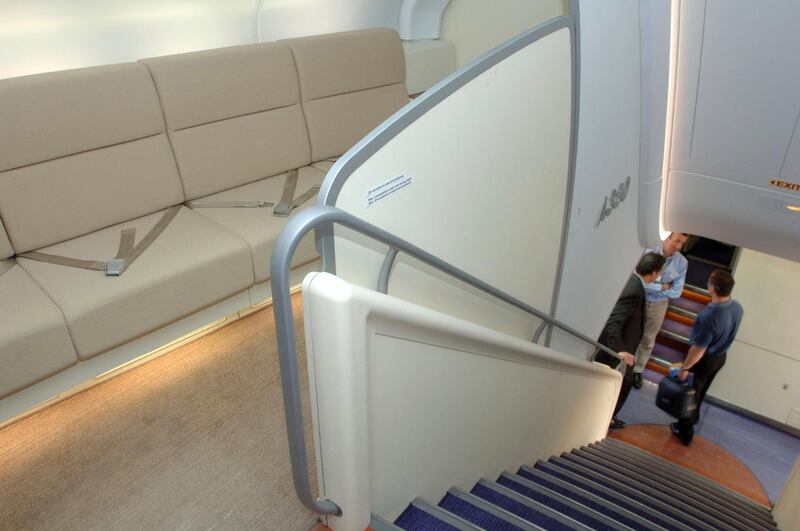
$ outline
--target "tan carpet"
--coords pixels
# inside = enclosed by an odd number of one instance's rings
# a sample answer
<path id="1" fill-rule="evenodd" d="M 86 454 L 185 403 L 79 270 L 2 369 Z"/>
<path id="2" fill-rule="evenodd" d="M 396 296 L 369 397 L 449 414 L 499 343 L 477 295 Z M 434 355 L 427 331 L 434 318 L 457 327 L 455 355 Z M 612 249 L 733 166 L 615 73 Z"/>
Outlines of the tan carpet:
<path id="1" fill-rule="evenodd" d="M 265 309 L 186 346 L 0 430 L 0 529 L 307 529 L 316 519 L 297 502 L 291 479 L 272 308 Z M 299 296 L 295 296 L 299 349 L 304 350 Z M 302 383 L 307 387 L 304 361 L 301 355 Z"/>

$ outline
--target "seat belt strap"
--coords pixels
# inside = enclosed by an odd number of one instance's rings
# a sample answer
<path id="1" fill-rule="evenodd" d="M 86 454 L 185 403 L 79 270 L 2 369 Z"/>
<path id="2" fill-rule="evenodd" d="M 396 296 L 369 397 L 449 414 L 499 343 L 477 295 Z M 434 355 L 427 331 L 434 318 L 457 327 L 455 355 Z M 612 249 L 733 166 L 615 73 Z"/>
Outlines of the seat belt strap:
<path id="1" fill-rule="evenodd" d="M 314 185 L 308 190 L 293 200 L 291 204 L 291 208 L 293 209 L 305 202 L 309 199 L 317 195 L 320 189 L 320 185 Z"/>
<path id="2" fill-rule="evenodd" d="M 101 261 L 84 260 L 34 251 L 24 253 L 17 255 L 20 257 L 37 261 L 77 268 L 105 271 L 107 262 Z"/>
<path id="3" fill-rule="evenodd" d="M 298 178 L 298 171 L 295 169 L 288 171 L 284 185 L 280 202 L 273 208 L 273 215 L 283 217 L 285 217 L 289 215 L 292 209 L 292 204 Z"/>
<path id="4" fill-rule="evenodd" d="M 180 205 L 175 205 L 167 209 L 159 220 L 148 232 L 139 243 L 134 246 L 128 256 L 123 258 L 124 263 L 120 271 L 115 275 L 107 270 L 106 274 L 109 276 L 119 276 L 147 249 L 166 228 L 177 215 L 181 207 Z"/>
<path id="5" fill-rule="evenodd" d="M 191 208 L 266 208 L 275 206 L 275 203 L 266 201 L 221 201 L 217 202 L 213 201 L 207 201 L 193 200 L 186 202 L 186 205 Z"/>
<path id="6" fill-rule="evenodd" d="M 2 275 L 11 269 L 16 265 L 16 262 L 12 259 L 2 259 L 4 260 L 0 260 L 0 275 Z"/>
<path id="7" fill-rule="evenodd" d="M 102 271 L 108 276 L 120 276 L 143 252 L 161 233 L 177 214 L 180 209 L 179 205 L 168 208 L 156 224 L 148 232 L 139 244 L 134 245 L 135 235 L 135 229 L 131 228 L 122 230 L 120 234 L 120 242 L 116 257 L 108 261 L 99 261 L 83 260 L 57 255 L 35 251 L 24 253 L 17 256 L 37 261 L 70 267 Z"/>
<path id="8" fill-rule="evenodd" d="M 118 252 L 114 259 L 123 259 L 131 255 L 134 250 L 136 230 L 135 228 L 129 228 L 121 231 Z"/>

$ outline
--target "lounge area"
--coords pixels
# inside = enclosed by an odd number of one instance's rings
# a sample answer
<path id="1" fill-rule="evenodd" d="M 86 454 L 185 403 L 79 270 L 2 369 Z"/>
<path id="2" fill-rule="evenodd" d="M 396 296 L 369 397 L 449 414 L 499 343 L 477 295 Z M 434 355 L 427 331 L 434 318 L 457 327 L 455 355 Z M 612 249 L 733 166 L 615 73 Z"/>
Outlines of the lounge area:
<path id="1" fill-rule="evenodd" d="M 269 259 L 276 237 L 289 218 L 274 214 L 273 207 L 288 198 L 290 212 L 314 204 L 313 195 L 337 157 L 407 102 L 403 48 L 396 31 L 385 29 L 370 29 L 143 59 L 136 62 L 49 73 L 0 80 L 0 265 L 0 317 L 5 324 L 0 331 L 0 424 L 54 397 L 60 396 L 197 329 L 232 315 L 243 315 L 269 298 Z M 300 276 L 318 257 L 312 238 L 305 239 L 292 264 Z M 122 273 L 108 270 L 123 263 Z"/>

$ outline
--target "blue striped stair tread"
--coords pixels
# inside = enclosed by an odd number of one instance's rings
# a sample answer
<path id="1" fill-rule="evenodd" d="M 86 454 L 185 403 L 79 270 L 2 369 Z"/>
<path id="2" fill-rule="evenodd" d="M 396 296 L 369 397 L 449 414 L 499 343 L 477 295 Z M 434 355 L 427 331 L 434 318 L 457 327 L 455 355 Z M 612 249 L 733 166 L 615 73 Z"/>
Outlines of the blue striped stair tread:
<path id="1" fill-rule="evenodd" d="M 704 307 L 705 309 L 705 304 L 694 301 L 690 299 L 681 297 L 676 299 L 670 299 L 669 304 L 678 308 L 692 312 L 696 314 L 700 312 Z"/>
<path id="2" fill-rule="evenodd" d="M 673 320 L 666 318 L 662 325 L 661 330 L 665 330 L 679 335 L 688 339 L 691 335 L 692 327 L 683 324 Z"/>
<path id="3" fill-rule="evenodd" d="M 652 356 L 664 361 L 671 363 L 679 363 L 683 361 L 686 355 L 685 353 L 660 343 L 655 343 L 652 353 Z"/>

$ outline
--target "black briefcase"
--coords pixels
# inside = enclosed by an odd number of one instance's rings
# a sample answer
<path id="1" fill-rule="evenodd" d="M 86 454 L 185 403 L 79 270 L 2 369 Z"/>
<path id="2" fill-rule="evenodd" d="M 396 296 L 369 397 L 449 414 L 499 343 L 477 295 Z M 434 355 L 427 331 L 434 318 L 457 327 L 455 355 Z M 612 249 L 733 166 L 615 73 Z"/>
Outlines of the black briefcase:
<path id="1" fill-rule="evenodd" d="M 690 418 L 695 412 L 697 405 L 696 397 L 697 393 L 694 387 L 675 378 L 669 377 L 664 377 L 659 384 L 656 400 L 657 407 L 680 420 Z"/>

